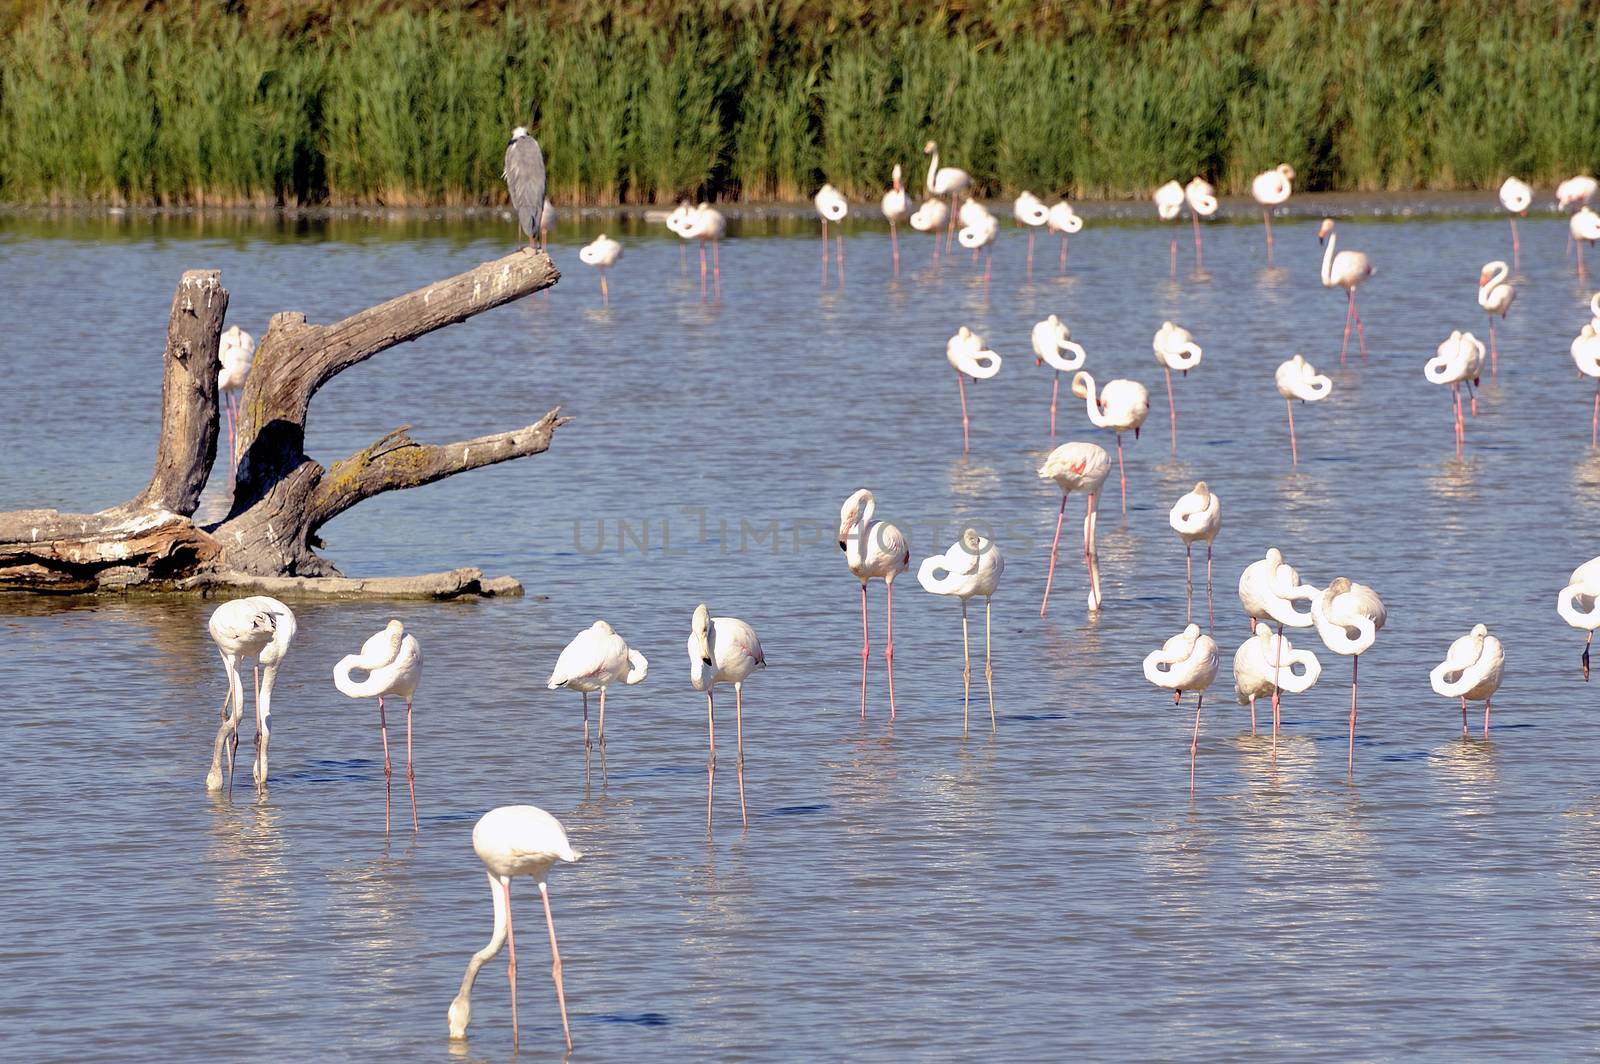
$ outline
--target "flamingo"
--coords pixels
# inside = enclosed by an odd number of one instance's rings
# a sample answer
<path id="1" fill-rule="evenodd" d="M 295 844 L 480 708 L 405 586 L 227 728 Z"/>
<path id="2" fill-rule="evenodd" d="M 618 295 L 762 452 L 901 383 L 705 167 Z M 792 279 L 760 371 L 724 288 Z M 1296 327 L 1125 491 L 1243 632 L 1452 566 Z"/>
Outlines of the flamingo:
<path id="1" fill-rule="evenodd" d="M 1211 218 L 1216 212 L 1219 206 L 1213 185 L 1197 176 L 1185 186 L 1184 195 L 1190 209 L 1194 230 L 1196 253 L 1196 269 L 1200 267 L 1202 255 L 1199 217 Z"/>
<path id="2" fill-rule="evenodd" d="M 1169 410 L 1172 450 L 1176 452 L 1176 411 L 1170 371 L 1178 368 L 1186 378 L 1188 370 L 1199 366 L 1204 353 L 1189 331 L 1169 321 L 1164 321 L 1160 329 L 1154 334 L 1153 349 L 1157 362 L 1163 367 L 1169 399 Z"/>
<path id="3" fill-rule="evenodd" d="M 1254 177 L 1252 181 L 1252 196 L 1262 207 L 1266 235 L 1269 266 L 1273 257 L 1273 239 L 1270 219 L 1271 209 L 1286 202 L 1292 193 L 1292 184 L 1296 173 L 1289 164 L 1283 163 Z"/>
<path id="4" fill-rule="evenodd" d="M 1064 272 L 1067 264 L 1068 244 L 1068 237 L 1081 231 L 1084 223 L 1068 202 L 1063 200 L 1056 203 L 1049 208 L 1047 223 L 1048 232 L 1057 233 L 1061 236 L 1059 270 Z"/>
<path id="5" fill-rule="evenodd" d="M 1000 370 L 1002 359 L 996 352 L 986 349 L 983 338 L 963 325 L 947 342 L 947 360 L 956 373 L 961 401 L 963 432 L 963 453 L 969 448 L 969 420 L 966 405 L 964 383 L 965 376 L 971 376 L 976 380 L 993 378 Z"/>
<path id="6" fill-rule="evenodd" d="M 1004 568 L 1004 560 L 998 546 L 969 527 L 964 529 L 956 542 L 942 554 L 926 557 L 919 567 L 917 581 L 931 594 L 959 597 L 961 604 L 964 661 L 963 680 L 964 689 L 963 734 L 968 735 L 971 676 L 971 658 L 968 631 L 968 599 L 980 595 L 985 598 L 985 678 L 988 692 L 992 734 L 996 729 L 993 691 L 990 628 L 992 612 L 992 597 Z"/>
<path id="7" fill-rule="evenodd" d="M 1053 314 L 1034 325 L 1031 334 L 1032 347 L 1036 357 L 1036 366 L 1047 363 L 1052 367 L 1054 374 L 1050 412 L 1050 438 L 1055 439 L 1057 403 L 1059 388 L 1059 375 L 1061 371 L 1075 371 L 1083 366 L 1086 359 L 1086 352 L 1082 346 L 1071 341 L 1069 327 Z M 1071 352 L 1071 357 L 1065 357 L 1065 352 Z"/>
<path id="8" fill-rule="evenodd" d="M 828 262 L 828 241 L 827 230 L 829 221 L 842 222 L 848 213 L 848 203 L 842 193 L 830 184 L 824 184 L 815 195 L 814 202 L 822 223 L 822 264 L 823 280 L 826 281 Z M 837 237 L 837 257 L 839 277 L 843 283 L 843 250 L 842 233 Z"/>
<path id="9" fill-rule="evenodd" d="M 1148 391 L 1142 384 L 1126 379 L 1111 380 L 1097 393 L 1095 380 L 1087 371 L 1079 370 L 1073 375 L 1072 388 L 1074 396 L 1085 399 L 1089 420 L 1097 427 L 1112 429 L 1116 435 L 1122 502 L 1122 513 L 1126 515 L 1126 482 L 1121 434 L 1131 429 L 1137 439 L 1142 425 L 1148 414 Z"/>
<path id="10" fill-rule="evenodd" d="M 1145 678 L 1157 687 L 1174 690 L 1174 705 L 1179 704 L 1184 691 L 1193 691 L 1197 694 L 1195 723 L 1191 745 L 1191 792 L 1193 791 L 1199 727 L 1204 693 L 1213 682 L 1218 670 L 1218 651 L 1215 641 L 1208 635 L 1202 634 L 1198 626 L 1191 623 L 1181 632 L 1165 641 L 1162 647 L 1146 656 L 1143 662 Z"/>
<path id="11" fill-rule="evenodd" d="M 1591 446 L 1600 446 L 1600 331 L 1592 320 L 1584 325 L 1579 336 L 1570 344 L 1570 351 L 1581 375 L 1585 375 L 1596 379 L 1597 387 L 1592 418 Z"/>
<path id="12" fill-rule="evenodd" d="M 1352 322 L 1357 331 L 1362 357 L 1366 359 L 1366 348 L 1363 324 L 1355 304 L 1356 287 L 1373 274 L 1374 270 L 1365 253 L 1350 251 L 1335 253 L 1336 238 L 1333 220 L 1325 217 L 1319 229 L 1319 241 L 1325 241 L 1326 248 L 1321 269 L 1321 283 L 1325 288 L 1342 287 L 1347 291 L 1348 302 L 1343 341 L 1341 348 L 1341 364 L 1344 364 Z"/>
<path id="13" fill-rule="evenodd" d="M 911 214 L 910 200 L 903 184 L 901 164 L 896 163 L 892 170 L 892 184 L 890 189 L 884 193 L 881 202 L 881 209 L 890 226 L 892 252 L 895 274 L 898 278 L 899 272 L 899 260 L 897 236 L 897 225 L 907 220 Z"/>
<path id="14" fill-rule="evenodd" d="M 971 177 L 966 171 L 953 167 L 940 167 L 937 143 L 930 139 L 925 143 L 924 154 L 931 157 L 926 182 L 926 190 L 936 198 L 949 197 L 949 212 L 955 213 L 957 196 L 967 191 L 971 184 Z M 951 231 L 947 236 L 947 242 L 952 235 L 954 227 L 952 222 Z"/>
<path id="15" fill-rule="evenodd" d="M 1496 260 L 1485 265 L 1480 273 L 1477 301 L 1488 315 L 1490 343 L 1491 375 L 1497 374 L 1497 347 L 1494 320 L 1497 314 L 1504 320 L 1515 297 L 1515 289 L 1507 280 L 1511 268 L 1502 260 Z"/>
<path id="16" fill-rule="evenodd" d="M 1454 397 L 1455 435 L 1458 454 L 1464 442 L 1464 418 L 1459 389 L 1462 382 L 1468 382 L 1469 393 L 1481 374 L 1481 365 L 1485 358 L 1484 345 L 1469 332 L 1453 330 L 1450 336 L 1438 346 L 1435 357 L 1429 360 L 1424 367 L 1425 376 L 1431 383 L 1451 385 Z M 1476 398 L 1472 393 L 1471 410 L 1476 416 Z"/>
<path id="17" fill-rule="evenodd" d="M 470 958 L 460 989 L 448 1008 L 449 1037 L 453 1040 L 464 1040 L 471 1015 L 470 994 L 479 970 L 509 942 L 508 980 L 510 988 L 514 1045 L 519 1041 L 516 983 L 516 958 L 510 898 L 510 879 L 524 874 L 536 880 L 547 920 L 553 960 L 551 973 L 558 999 L 568 1051 L 573 1048 L 564 997 L 562 966 L 554 928 L 546 879 L 550 869 L 557 861 L 575 863 L 583 856 L 572 848 L 562 825 L 546 811 L 527 804 L 493 808 L 477 821 L 472 834 L 473 849 L 485 865 L 493 902 L 494 927 L 490 942 Z"/>
<path id="18" fill-rule="evenodd" d="M 867 604 L 867 584 L 872 579 L 883 579 L 886 586 L 888 623 L 885 658 L 891 704 L 891 722 L 895 717 L 896 711 L 893 681 L 893 638 L 892 587 L 894 579 L 909 567 L 910 555 L 904 535 L 895 525 L 875 519 L 876 502 L 872 492 L 864 488 L 853 493 L 840 507 L 839 544 L 851 573 L 861 582 L 863 631 L 861 700 L 861 717 L 866 718 L 866 683 L 869 652 L 869 634 Z"/>
<path id="19" fill-rule="evenodd" d="M 223 332 L 219 340 L 219 359 L 221 367 L 218 376 L 218 390 L 221 397 L 227 425 L 229 462 L 229 483 L 231 488 L 236 462 L 236 427 L 240 398 L 252 366 L 257 343 L 249 334 L 235 324 Z"/>
<path id="20" fill-rule="evenodd" d="M 1013 206 L 1013 216 L 1017 223 L 1029 229 L 1027 260 L 1027 269 L 1031 278 L 1034 247 L 1036 234 L 1034 230 L 1048 223 L 1050 212 L 1044 203 L 1030 191 L 1024 191 L 1017 196 Z"/>
<path id="21" fill-rule="evenodd" d="M 962 200 L 956 211 L 956 216 L 953 224 L 961 229 L 983 230 L 992 224 L 998 229 L 998 221 L 989 209 L 976 199 L 968 197 Z M 977 262 L 977 249 L 974 245 L 974 262 Z"/>
<path id="22" fill-rule="evenodd" d="M 693 218 L 695 208 L 685 201 L 679 201 L 672 211 L 665 217 L 665 224 L 669 231 L 681 239 L 681 251 L 680 262 L 681 268 L 686 268 L 687 242 L 690 238 L 687 232 Z"/>
<path id="23" fill-rule="evenodd" d="M 1591 244 L 1600 239 L 1600 215 L 1587 206 L 1583 206 L 1569 218 L 1569 232 L 1572 238 L 1578 241 L 1578 275 L 1581 283 L 1585 276 L 1584 244 Z"/>
<path id="24" fill-rule="evenodd" d="M 561 653 L 547 684 L 549 690 L 564 688 L 579 691 L 582 697 L 584 742 L 586 754 L 591 750 L 587 696 L 590 691 L 599 691 L 598 741 L 603 755 L 605 747 L 604 732 L 606 690 L 612 684 L 637 685 L 648 676 L 648 661 L 642 654 L 630 648 L 622 637 L 605 620 L 597 620 L 568 643 Z"/>
<path id="25" fill-rule="evenodd" d="M 1184 187 L 1175 180 L 1171 180 L 1155 190 L 1153 197 L 1159 217 L 1162 221 L 1175 222 L 1180 215 L 1185 199 Z M 1171 273 L 1176 277 L 1176 265 L 1177 247 L 1176 226 L 1171 233 L 1170 251 Z"/>
<path id="26" fill-rule="evenodd" d="M 1475 624 L 1469 634 L 1453 641 L 1443 662 L 1432 670 L 1430 677 L 1433 690 L 1442 697 L 1461 699 L 1463 738 L 1468 736 L 1467 701 L 1484 701 L 1483 739 L 1487 737 L 1492 699 L 1502 680 L 1504 660 L 1503 646 L 1497 638 L 1488 634 L 1487 626 Z"/>
<path id="27" fill-rule="evenodd" d="M 1514 262 L 1520 270 L 1520 244 L 1516 221 L 1518 215 L 1525 216 L 1532 200 L 1532 188 L 1525 182 L 1515 177 L 1508 177 L 1499 189 L 1498 195 L 1500 203 L 1510 214 L 1510 223 L 1513 240 Z"/>
<path id="28" fill-rule="evenodd" d="M 623 247 L 620 242 L 602 233 L 594 241 L 580 249 L 579 256 L 581 262 L 598 268 L 604 306 L 609 304 L 608 286 L 606 271 L 620 260 L 623 254 Z"/>
<path id="29" fill-rule="evenodd" d="M 997 219 L 987 214 L 983 217 L 975 219 L 973 224 L 966 225 L 958 232 L 958 241 L 963 248 L 973 249 L 975 256 L 982 249 L 988 248 L 985 262 L 984 283 L 986 291 L 990 280 L 992 268 L 993 244 L 998 234 L 999 224 Z"/>
<path id="30" fill-rule="evenodd" d="M 1316 628 L 1326 647 L 1337 654 L 1352 657 L 1351 704 L 1349 722 L 1349 771 L 1353 773 L 1353 752 L 1354 732 L 1357 719 L 1357 676 L 1360 656 L 1374 644 L 1377 632 L 1386 624 L 1387 613 L 1383 602 L 1371 587 L 1340 577 L 1330 582 L 1327 587 L 1311 599 L 1311 610 Z"/>
<path id="31" fill-rule="evenodd" d="M 1040 612 L 1041 617 L 1045 616 L 1053 577 L 1067 497 L 1074 489 L 1086 493 L 1086 513 L 1083 529 L 1082 551 L 1090 583 L 1088 607 L 1091 612 L 1098 612 L 1102 602 L 1094 536 L 1099 495 L 1109 472 L 1109 458 L 1104 449 L 1092 443 L 1068 442 L 1054 449 L 1037 472 L 1038 477 L 1055 481 L 1063 492 L 1051 553 L 1046 586 Z"/>
<path id="32" fill-rule="evenodd" d="M 1562 619 L 1572 626 L 1586 631 L 1586 643 L 1581 659 L 1584 681 L 1588 682 L 1590 669 L 1590 647 L 1594 630 L 1600 627 L 1600 556 L 1577 567 L 1572 573 L 1568 584 L 1558 595 L 1557 610 Z"/>
<path id="33" fill-rule="evenodd" d="M 950 216 L 950 210 L 941 200 L 930 199 L 923 202 L 916 211 L 911 214 L 908 220 L 913 229 L 920 232 L 932 232 L 935 236 L 933 259 L 937 264 L 940 248 L 940 233 Z"/>
<path id="34" fill-rule="evenodd" d="M 412 709 L 414 693 L 421 677 L 423 659 L 419 644 L 414 636 L 405 632 L 400 620 L 391 619 L 383 630 L 368 638 L 358 654 L 346 655 L 336 665 L 333 673 L 335 688 L 348 697 L 359 699 L 377 697 L 384 758 L 386 790 L 386 833 L 390 827 L 389 789 L 392 773 L 388 747 L 384 699 L 390 695 L 406 700 L 406 732 L 407 776 L 411 799 L 414 831 L 418 829 L 416 810 L 412 753 Z M 352 670 L 367 671 L 366 681 L 355 682 L 351 677 Z"/>
<path id="35" fill-rule="evenodd" d="M 726 233 L 726 220 L 720 211 L 703 202 L 690 211 L 686 219 L 680 226 L 680 237 L 700 241 L 700 255 L 702 290 L 706 280 L 706 266 L 705 243 L 710 240 L 713 256 L 712 275 L 717 288 L 720 293 L 720 265 L 719 242 Z"/>
<path id="36" fill-rule="evenodd" d="M 231 739 L 228 776 L 230 794 L 240 726 L 244 709 L 244 695 L 236 664 L 244 657 L 256 657 L 255 676 L 256 704 L 256 750 L 252 773 L 258 794 L 264 789 L 268 775 L 268 748 L 270 736 L 271 695 L 277 672 L 296 632 L 296 621 L 293 612 L 281 602 L 268 596 L 254 596 L 224 602 L 211 614 L 207 631 L 217 646 L 225 667 L 228 690 L 221 708 L 222 721 L 215 740 L 213 760 L 205 781 L 208 791 L 219 791 L 222 786 L 221 756 Z"/>
<path id="37" fill-rule="evenodd" d="M 1309 608 L 1302 612 L 1294 607 L 1297 600 L 1309 602 L 1318 594 L 1318 589 L 1310 585 L 1301 584 L 1298 572 L 1286 563 L 1280 549 L 1268 548 L 1264 558 L 1246 567 L 1239 580 L 1238 594 L 1253 633 L 1257 622 L 1266 621 L 1277 625 L 1277 635 L 1281 637 L 1285 628 L 1309 628 L 1316 622 Z M 1280 728 L 1279 697 L 1273 694 L 1273 738 L 1275 744 Z"/>
<path id="38" fill-rule="evenodd" d="M 1208 607 L 1208 628 L 1214 627 L 1214 615 L 1212 611 L 1212 550 L 1213 542 L 1221 527 L 1220 498 L 1208 488 L 1206 481 L 1199 481 L 1192 491 L 1181 496 L 1169 512 L 1169 524 L 1185 543 L 1186 561 L 1186 621 L 1192 620 L 1192 545 L 1197 541 L 1205 541 L 1207 548 L 1206 571 L 1206 591 Z"/>
<path id="39" fill-rule="evenodd" d="M 1332 383 L 1330 378 L 1317 372 L 1314 366 L 1298 353 L 1280 364 L 1275 372 L 1275 383 L 1280 395 L 1285 398 L 1291 436 L 1291 448 L 1292 464 L 1297 465 L 1297 446 L 1293 416 L 1293 403 L 1297 399 L 1303 402 L 1316 402 L 1325 399 L 1331 393 Z"/>
<path id="40" fill-rule="evenodd" d="M 1557 208 L 1563 211 L 1572 206 L 1585 207 L 1599 189 L 1600 185 L 1593 177 L 1586 175 L 1579 175 L 1560 182 L 1557 187 Z M 1566 252 L 1570 255 L 1572 243 L 1571 231 Z"/>
<path id="41" fill-rule="evenodd" d="M 1282 693 L 1300 694 L 1311 688 L 1320 677 L 1321 664 L 1313 651 L 1294 649 L 1291 642 L 1282 635 L 1274 635 L 1270 626 L 1263 622 L 1256 622 L 1253 636 L 1239 646 L 1234 657 L 1233 671 L 1238 704 L 1250 706 L 1252 736 L 1257 734 L 1256 699 L 1270 695 L 1276 705 L 1280 702 Z"/>
<path id="42" fill-rule="evenodd" d="M 693 612 L 687 648 L 691 667 L 690 678 L 693 689 L 706 692 L 708 716 L 708 795 L 707 826 L 709 834 L 712 826 L 712 800 L 716 759 L 714 733 L 714 687 L 719 682 L 733 684 L 736 700 L 736 764 L 742 823 L 748 827 L 743 776 L 744 758 L 742 750 L 742 685 L 755 670 L 766 667 L 764 654 L 754 629 L 744 621 L 730 617 L 710 617 L 708 605 L 701 602 Z"/>

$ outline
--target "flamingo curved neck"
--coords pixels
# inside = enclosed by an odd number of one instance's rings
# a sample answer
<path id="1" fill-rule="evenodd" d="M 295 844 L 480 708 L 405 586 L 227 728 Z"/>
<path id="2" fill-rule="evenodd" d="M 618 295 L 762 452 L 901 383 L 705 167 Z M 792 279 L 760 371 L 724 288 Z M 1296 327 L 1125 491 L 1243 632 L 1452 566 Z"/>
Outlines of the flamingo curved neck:
<path id="1" fill-rule="evenodd" d="M 1332 269 L 1332 265 L 1335 254 L 1336 232 L 1330 232 L 1328 237 L 1321 269 L 1321 282 L 1326 287 L 1331 287 L 1334 283 Z"/>
<path id="2" fill-rule="evenodd" d="M 351 654 L 344 657 L 335 665 L 334 680 L 336 688 L 346 696 L 359 699 L 378 696 L 386 693 L 391 679 L 387 674 L 386 664 L 375 667 L 363 662 L 359 654 Z M 368 675 L 365 681 L 357 682 L 351 678 L 351 672 L 357 669 L 369 669 Z"/>
<path id="3" fill-rule="evenodd" d="M 938 194 L 938 190 L 936 186 L 936 178 L 939 162 L 939 155 L 937 149 L 930 154 L 930 162 L 926 184 L 927 190 L 931 193 Z"/>
<path id="4" fill-rule="evenodd" d="M 1562 590 L 1558 599 L 1558 613 L 1570 626 L 1591 631 L 1600 627 L 1600 599 L 1594 596 L 1579 585 L 1570 585 Z M 1588 611 L 1581 609 L 1578 604 L 1579 597 L 1587 597 L 1590 603 Z"/>
<path id="5" fill-rule="evenodd" d="M 1375 640 L 1376 628 L 1371 619 L 1363 616 L 1354 617 L 1349 623 L 1336 622 L 1328 616 L 1321 597 L 1312 600 L 1312 614 L 1320 636 L 1329 649 L 1344 656 L 1358 655 L 1370 647 Z M 1359 632 L 1355 640 L 1348 637 L 1349 628 L 1354 628 Z"/>

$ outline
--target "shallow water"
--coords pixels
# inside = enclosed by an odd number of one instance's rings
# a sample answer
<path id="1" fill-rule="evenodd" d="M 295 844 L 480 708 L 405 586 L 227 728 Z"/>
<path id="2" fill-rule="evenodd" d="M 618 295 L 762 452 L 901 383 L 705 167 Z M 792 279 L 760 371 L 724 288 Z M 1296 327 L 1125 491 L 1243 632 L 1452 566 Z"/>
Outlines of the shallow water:
<path id="1" fill-rule="evenodd" d="M 0 1058 L 21 1059 L 507 1059 L 512 1053 L 503 955 L 483 969 L 467 1046 L 448 1044 L 444 1015 L 468 957 L 490 934 L 490 900 L 469 832 L 488 807 L 530 801 L 560 816 L 585 859 L 550 875 L 578 1059 L 1373 1059 L 1548 1059 L 1593 1053 L 1600 1037 L 1591 999 L 1600 973 L 1600 747 L 1577 659 L 1582 640 L 1553 611 L 1569 570 L 1594 554 L 1600 458 L 1588 445 L 1591 385 L 1577 380 L 1566 348 L 1588 315 L 1557 220 L 1526 221 L 1517 301 L 1458 459 L 1446 390 L 1426 383 L 1421 366 L 1452 327 L 1485 332 L 1473 295 L 1480 265 L 1510 251 L 1503 218 L 1343 223 L 1341 242 L 1370 254 L 1379 272 L 1359 293 L 1372 351 L 1338 366 L 1343 295 L 1320 288 L 1314 223 L 1278 226 L 1278 269 L 1266 270 L 1259 226 L 1211 225 L 1198 277 L 1186 229 L 1172 282 L 1165 230 L 1092 226 L 1074 240 L 1065 277 L 1046 238 L 1028 281 L 1021 234 L 1003 229 L 988 290 L 965 257 L 931 270 L 927 237 L 906 236 L 902 279 L 891 281 L 886 232 L 848 224 L 846 286 L 822 285 L 813 226 L 754 225 L 723 244 L 720 300 L 660 230 L 631 231 L 606 312 L 571 227 L 557 231 L 558 288 L 387 353 L 337 378 L 313 404 L 308 450 L 329 462 L 408 422 L 419 440 L 441 441 L 527 424 L 556 404 L 575 417 L 546 454 L 364 503 L 323 530 L 330 556 L 349 574 L 403 574 L 472 564 L 524 580 L 527 598 L 450 604 L 307 604 L 277 691 L 270 793 L 209 799 L 202 785 L 223 685 L 204 623 L 215 601 L 0 603 L 0 675 L 9 721 L 0 766 Z M 220 267 L 235 321 L 260 336 L 270 312 L 293 308 L 323 322 L 503 253 L 514 235 L 493 221 L 409 225 L 9 219 L 0 224 L 0 334 L 10 379 L 0 395 L 0 508 L 109 506 L 142 487 L 155 437 L 166 308 L 183 268 Z M 858 720 L 859 595 L 833 543 L 839 502 L 866 485 L 923 554 L 946 547 L 964 520 L 991 522 L 1008 562 L 993 614 L 999 732 L 962 738 L 959 609 L 904 580 L 896 604 L 897 721 L 890 726 L 882 663 L 883 587 L 874 585 L 870 720 Z M 1287 702 L 1276 760 L 1232 698 L 1228 662 L 1245 629 L 1234 592 L 1239 571 L 1272 544 L 1317 585 L 1344 574 L 1376 587 L 1391 619 L 1363 663 L 1355 774 L 1346 779 L 1347 662 L 1323 650 L 1323 681 Z M 1120 517 L 1113 478 L 1099 525 L 1106 608 L 1087 617 L 1074 497 L 1048 622 L 1037 611 L 1059 492 L 1033 475 L 1047 448 L 1049 375 L 1029 358 L 1028 328 L 1059 312 L 1101 377 L 1132 376 L 1152 388 L 1146 433 L 1126 443 L 1130 508 Z M 1214 597 L 1224 671 L 1206 704 L 1194 795 L 1187 780 L 1191 711 L 1143 682 L 1139 660 L 1184 624 L 1184 557 L 1166 510 L 1200 477 L 1223 497 Z M 394 614 L 419 636 L 428 660 L 415 714 L 420 832 L 383 832 L 383 776 L 374 708 L 333 690 L 331 665 Z M 756 625 L 770 665 L 747 686 L 749 831 L 740 831 L 730 749 L 719 766 L 716 834 L 706 836 L 704 701 L 686 684 L 688 615 L 699 600 Z M 577 696 L 542 688 L 563 643 L 601 615 L 652 659 L 650 679 L 611 698 L 607 758 L 585 767 Z M 1504 640 L 1509 664 L 1489 740 L 1461 740 L 1456 705 L 1431 693 L 1427 670 L 1480 619 Z M 560 1032 L 535 890 L 516 884 L 523 1058 L 559 1057 Z M 1007 358 L 999 377 L 969 386 L 973 451 L 965 457 L 944 339 L 965 322 Z M 1332 399 L 1296 410 L 1302 463 L 1292 470 L 1273 367 L 1297 350 L 1336 377 Z M 1178 454 L 1148 339 L 1165 317 L 1195 332 L 1206 360 L 1177 384 Z M 1064 397 L 1059 437 L 1113 444 Z M 220 517 L 225 498 L 213 484 L 201 516 Z"/>

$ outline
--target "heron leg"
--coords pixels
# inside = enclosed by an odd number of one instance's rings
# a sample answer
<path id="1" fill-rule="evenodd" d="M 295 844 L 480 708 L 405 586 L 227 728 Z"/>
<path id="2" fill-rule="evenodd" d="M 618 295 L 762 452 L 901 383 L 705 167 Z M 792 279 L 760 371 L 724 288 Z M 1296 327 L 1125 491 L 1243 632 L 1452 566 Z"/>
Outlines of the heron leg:
<path id="1" fill-rule="evenodd" d="M 1044 617 L 1046 613 L 1049 595 L 1053 579 L 1053 572 L 1055 567 L 1066 502 L 1067 498 L 1065 492 L 1062 497 L 1056 530 L 1050 556 L 1050 561 L 1047 576 L 1047 582 L 1039 616 Z"/>
<path id="2" fill-rule="evenodd" d="M 572 1050 L 572 1042 L 565 1001 L 561 962 L 546 883 L 542 879 L 538 884 L 547 920 L 553 959 L 552 974 L 562 1018 L 564 1034 L 568 1051 Z"/>

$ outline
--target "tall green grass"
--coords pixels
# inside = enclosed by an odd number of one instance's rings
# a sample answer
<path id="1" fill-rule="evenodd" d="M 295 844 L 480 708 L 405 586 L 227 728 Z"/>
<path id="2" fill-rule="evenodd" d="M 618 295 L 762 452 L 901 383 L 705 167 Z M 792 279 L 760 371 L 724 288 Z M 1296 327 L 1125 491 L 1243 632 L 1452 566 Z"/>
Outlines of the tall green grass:
<path id="1" fill-rule="evenodd" d="M 1306 189 L 1476 188 L 1496 185 L 1509 172 L 1543 183 L 1600 165 L 1600 6 L 1575 0 L 1525 0 L 1490 6 L 1404 0 L 1028 0 L 556 0 L 536 12 L 498 0 L 370 0 L 354 8 L 327 0 L 5 0 L 0 14 L 0 200 L 16 203 L 243 204 L 475 204 L 501 201 L 500 161 L 511 126 L 530 125 L 545 147 L 552 198 L 564 203 L 662 202 L 684 197 L 801 200 L 827 179 L 854 198 L 876 197 L 897 160 L 915 186 L 924 173 L 923 141 L 937 138 L 946 161 L 971 171 L 981 192 L 1135 196 L 1170 178 L 1207 174 L 1226 192 L 1243 192 L 1256 171 L 1288 160 Z"/>

